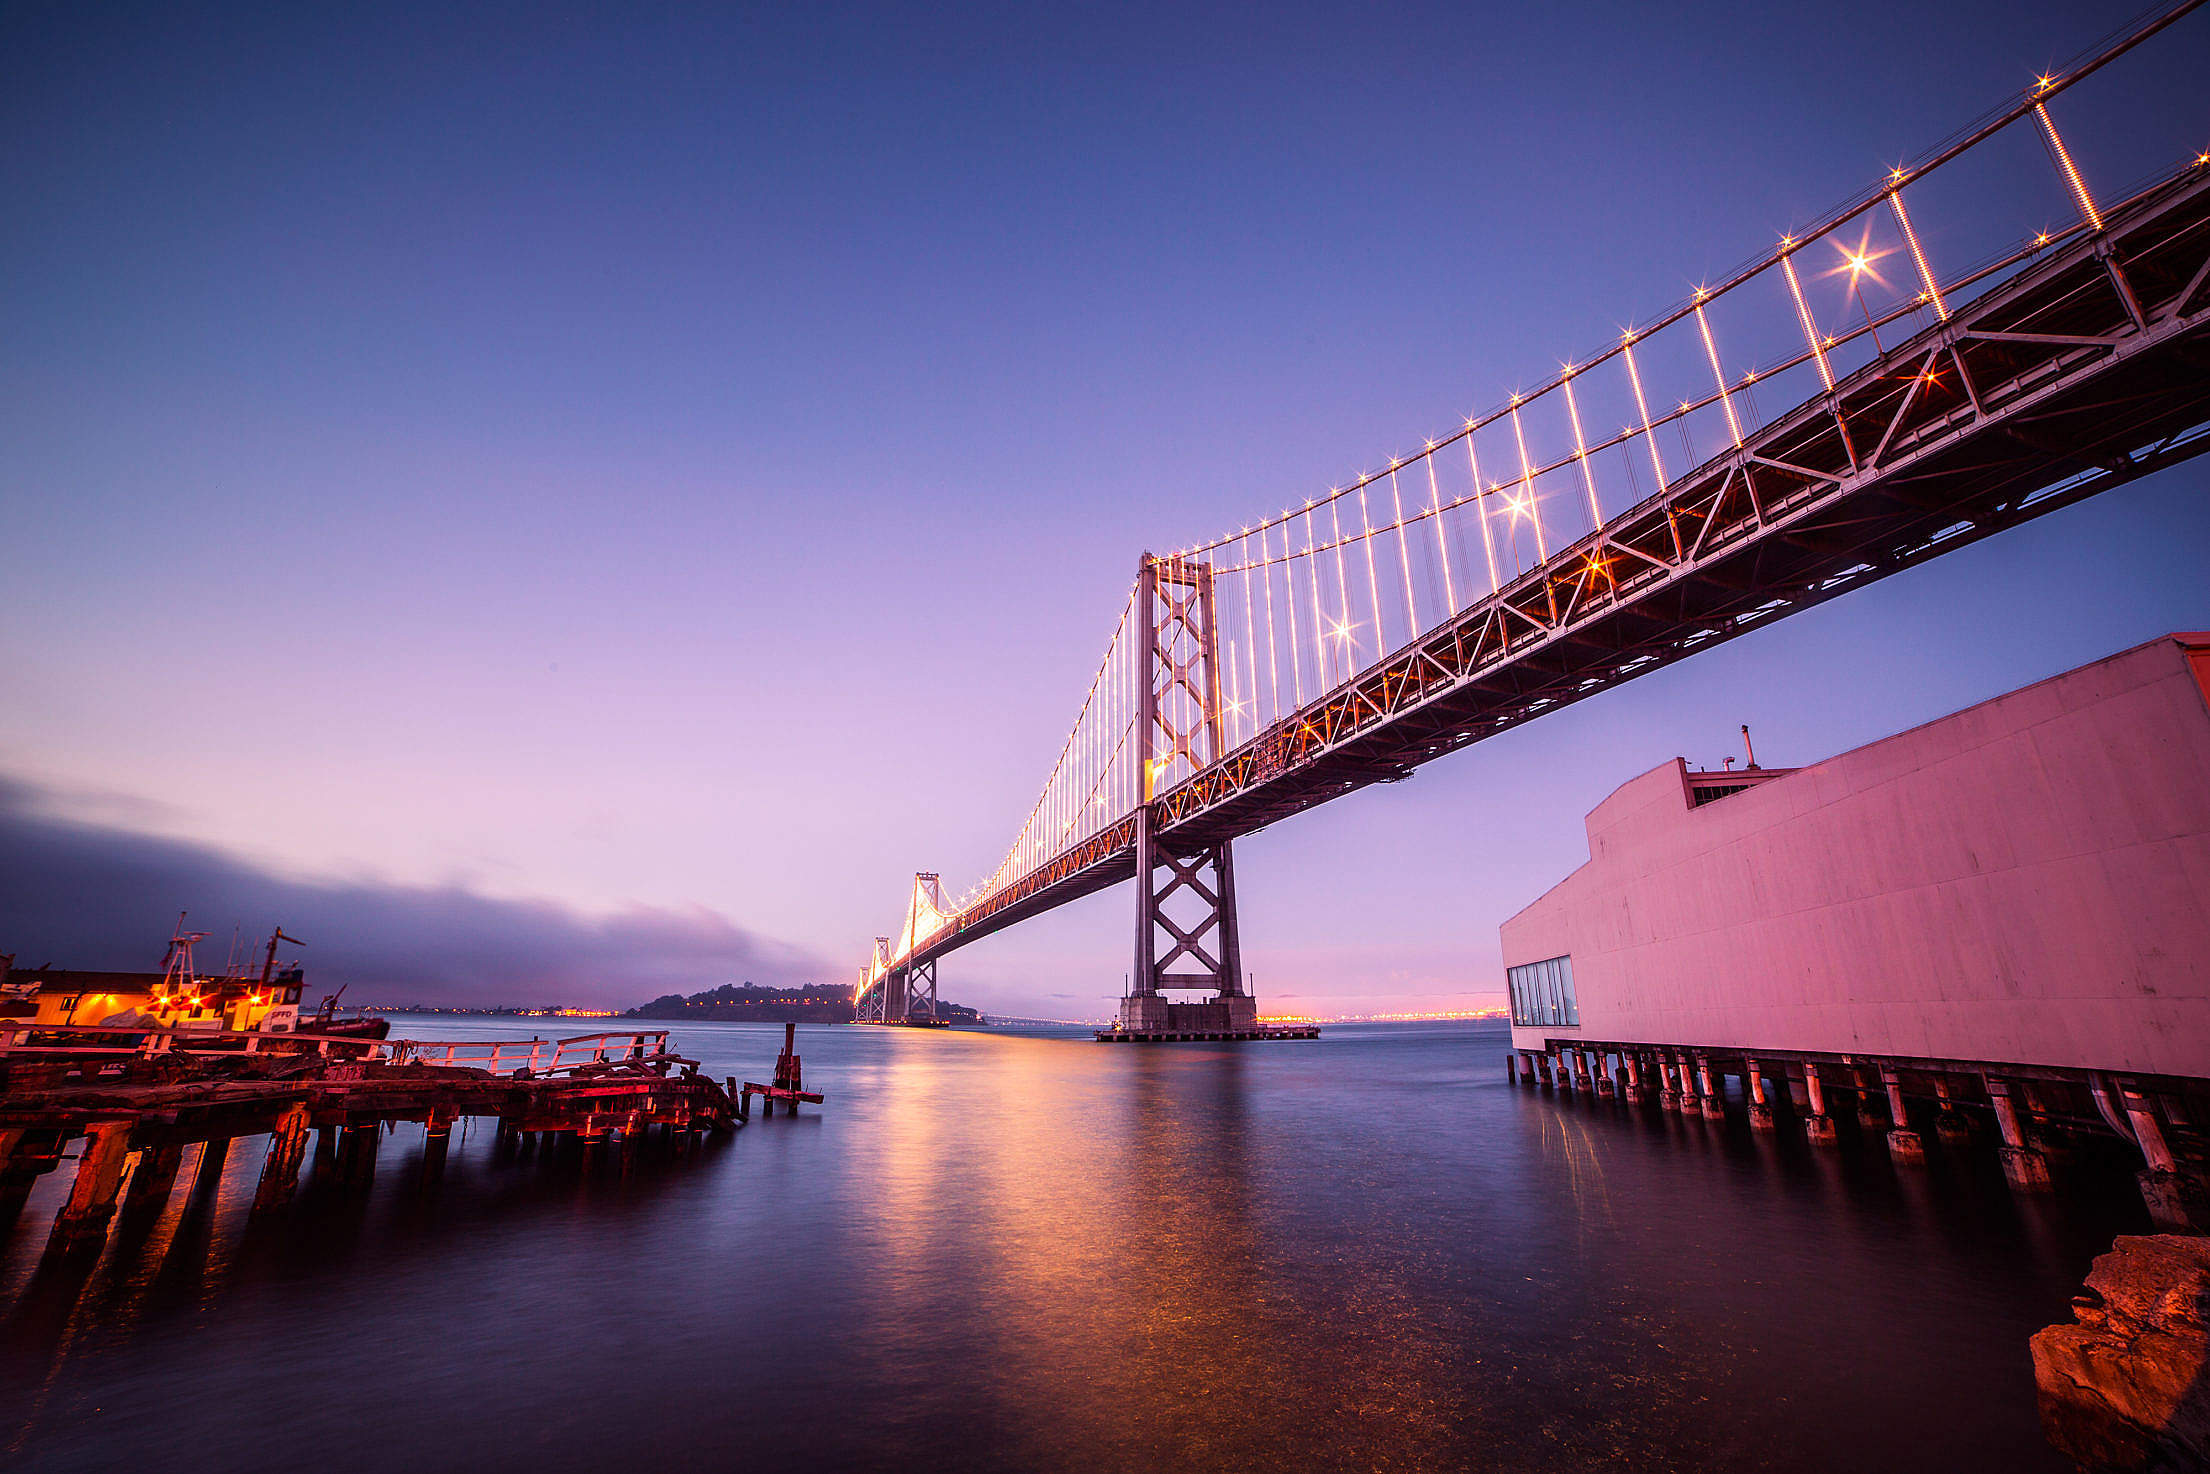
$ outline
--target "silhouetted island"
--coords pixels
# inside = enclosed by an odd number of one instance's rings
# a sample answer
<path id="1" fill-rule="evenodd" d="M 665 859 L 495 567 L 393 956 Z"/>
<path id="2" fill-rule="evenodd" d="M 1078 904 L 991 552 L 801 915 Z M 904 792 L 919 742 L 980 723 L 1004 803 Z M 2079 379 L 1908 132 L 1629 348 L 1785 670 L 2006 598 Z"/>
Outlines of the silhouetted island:
<path id="1" fill-rule="evenodd" d="M 833 984 L 816 984 L 790 988 L 762 987 L 748 983 L 741 985 L 725 985 L 693 995 L 664 995 L 627 1012 L 626 1017 L 663 1020 L 684 1019 L 739 1021 L 850 1023 L 854 1015 L 850 988 Z M 986 1020 L 978 1010 L 942 1001 L 938 1006 L 940 1014 L 953 1024 L 982 1024 Z"/>

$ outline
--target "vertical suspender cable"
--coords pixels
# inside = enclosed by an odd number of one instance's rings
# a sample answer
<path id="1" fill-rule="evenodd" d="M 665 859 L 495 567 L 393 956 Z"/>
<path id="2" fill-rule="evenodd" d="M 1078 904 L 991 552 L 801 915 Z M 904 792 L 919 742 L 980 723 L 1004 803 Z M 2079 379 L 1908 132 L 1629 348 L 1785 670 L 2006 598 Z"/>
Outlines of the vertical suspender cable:
<path id="1" fill-rule="evenodd" d="M 1475 490 L 1477 517 L 1480 523 L 1487 569 L 1491 582 L 1491 594 L 1495 593 L 1500 587 L 1492 533 L 1485 505 L 1486 489 L 1479 468 L 1474 443 L 1474 432 L 1469 423 L 1465 439 L 1469 461 L 1469 471 Z"/>
<path id="2" fill-rule="evenodd" d="M 1455 617 L 1458 610 L 1444 532 L 1441 500 L 1433 456 L 1431 452 L 1424 457 L 1431 489 L 1431 501 L 1438 547 L 1438 554 L 1442 567 L 1447 610 L 1444 622 Z"/>
<path id="3" fill-rule="evenodd" d="M 1408 545 L 1398 472 L 1392 468 L 1391 475 L 1393 507 L 1407 609 L 1409 631 L 1407 640 L 1415 638 L 1421 633 L 1409 561 Z"/>
<path id="4" fill-rule="evenodd" d="M 1301 642 L 1298 625 L 1294 583 L 1295 561 L 1292 551 L 1288 517 L 1286 513 L 1283 521 L 1284 545 L 1285 608 L 1288 627 L 1288 640 L 1291 650 L 1294 700 L 1297 708 L 1301 709 L 1304 703 L 1301 669 Z"/>
<path id="5" fill-rule="evenodd" d="M 1368 575 L 1370 603 L 1375 635 L 1375 658 L 1377 662 L 1390 647 L 1384 635 L 1373 544 L 1373 531 L 1370 521 L 1366 484 L 1363 480 L 1359 486 L 1361 537 Z"/>

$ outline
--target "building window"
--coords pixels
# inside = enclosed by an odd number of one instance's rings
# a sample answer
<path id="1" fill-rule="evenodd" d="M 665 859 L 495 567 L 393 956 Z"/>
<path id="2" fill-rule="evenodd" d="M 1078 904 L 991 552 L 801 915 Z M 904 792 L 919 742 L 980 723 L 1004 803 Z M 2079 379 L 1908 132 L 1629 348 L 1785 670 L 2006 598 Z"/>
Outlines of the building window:
<path id="1" fill-rule="evenodd" d="M 1579 1019 L 1569 955 L 1508 968 L 1508 978 L 1513 1024 L 1521 1026 L 1552 1026 L 1579 1027 Z"/>

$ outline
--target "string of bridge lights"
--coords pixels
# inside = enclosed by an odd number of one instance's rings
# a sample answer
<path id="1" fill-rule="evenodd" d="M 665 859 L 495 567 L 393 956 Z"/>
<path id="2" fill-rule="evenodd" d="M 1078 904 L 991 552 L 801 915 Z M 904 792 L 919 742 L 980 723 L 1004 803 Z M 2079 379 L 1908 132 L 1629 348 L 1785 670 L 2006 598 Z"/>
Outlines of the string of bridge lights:
<path id="1" fill-rule="evenodd" d="M 1582 361 L 1564 360 L 1557 374 L 1531 391 L 1518 391 L 1493 410 L 1465 418 L 1461 426 L 1409 456 L 1392 457 L 1384 470 L 1364 472 L 1343 486 L 1258 522 L 1175 551 L 1173 557 L 1194 558 L 1307 515 L 1510 417 L 1518 430 L 1518 413 L 1557 390 L 1573 400 L 1572 379 L 1617 357 L 1624 357 L 1639 403 L 1642 397 L 1633 347 L 1693 315 L 1715 380 L 1715 392 L 1699 400 L 1682 400 L 1675 410 L 1652 420 L 1645 409 L 1643 427 L 1624 426 L 1619 435 L 1593 446 L 1582 443 L 1577 405 L 1568 404 L 1576 441 L 1575 453 L 1540 466 L 1522 466 L 1522 483 L 1548 475 L 1715 403 L 1725 406 L 1736 444 L 1742 436 L 1731 406 L 1731 395 L 1804 362 L 1819 361 L 1824 375 L 1823 353 L 1865 334 L 1869 328 L 1854 328 L 1840 336 L 1818 334 L 1811 326 L 1793 264 L 1796 253 L 1888 203 L 1922 286 L 1918 296 L 1890 317 L 1931 305 L 1943 321 L 1949 316 L 1946 304 L 1901 193 L 1992 134 L 2030 114 L 2038 120 L 2046 143 L 2083 218 L 2080 224 L 2036 234 L 2032 245 L 2044 248 L 2080 231 L 2102 229 L 2101 215 L 2046 104 L 2118 56 L 2109 50 L 2061 74 L 2040 74 L 2020 98 L 1994 109 L 1918 164 L 1893 166 L 1877 185 L 1834 211 L 1817 227 L 1781 236 L 1773 251 L 1738 269 L 1718 286 L 1700 285 L 1647 328 L 1624 327 L 1618 342 Z M 1803 353 L 1730 382 L 1722 371 L 1706 308 L 1777 266 L 1782 266 L 1801 313 L 1808 344 Z M 1853 282 L 1889 253 L 1833 243 L 1843 258 L 1827 275 L 1850 274 Z M 1418 511 L 1408 520 L 1417 521 L 1477 498 L 1471 493 L 1441 507 Z M 2196 166 L 2210 165 L 2210 151 L 2195 159 Z M 2164 25 L 2178 18 L 2191 4 L 2165 17 Z M 1216 568 L 1225 574 L 1254 564 Z M 2154 31 L 2144 29 L 2133 39 L 2144 40 Z M 1308 555 L 1308 549 L 1274 561 Z M 1490 481 L 1489 492 L 1506 483 Z M 1951 291 L 1969 283 L 1960 278 Z"/>

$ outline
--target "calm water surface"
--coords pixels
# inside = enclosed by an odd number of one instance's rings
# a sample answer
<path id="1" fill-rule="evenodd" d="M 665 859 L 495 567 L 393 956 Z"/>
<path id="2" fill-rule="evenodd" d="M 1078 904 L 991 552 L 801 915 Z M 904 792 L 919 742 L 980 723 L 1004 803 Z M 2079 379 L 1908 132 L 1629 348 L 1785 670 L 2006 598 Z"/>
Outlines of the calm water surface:
<path id="1" fill-rule="evenodd" d="M 349 1202 L 310 1182 L 281 1222 L 247 1226 L 261 1146 L 241 1142 L 214 1192 L 177 1192 L 158 1221 L 114 1242 L 91 1277 L 52 1282 L 33 1268 L 69 1168 L 45 1180 L 0 1257 L 0 1466 L 30 1470 L 643 1469 L 1330 1469 L 2061 1470 L 2036 1425 L 2026 1337 L 2054 1319 L 2111 1234 L 2146 1227 L 2124 1180 L 2050 1204 L 2013 1201 L 1989 1159 L 1897 1172 L 1877 1147 L 1822 1153 L 1725 1125 L 1516 1090 L 1503 1081 L 1504 1030 L 1494 1025 L 1335 1026 L 1318 1043 L 1107 1048 L 1071 1031 L 928 1032 L 847 1028 L 801 1032 L 807 1080 L 829 1103 L 752 1125 L 694 1157 L 586 1173 L 574 1159 L 496 1159 L 487 1122 L 455 1141 L 443 1185 L 422 1190 L 419 1127 L 387 1142 L 372 1195 Z M 680 1026 L 675 1042 L 713 1074 L 765 1079 L 781 1036 L 773 1025 Z M 396 1032 L 435 1039 L 527 1036 L 492 1020 L 402 1019 Z"/>

